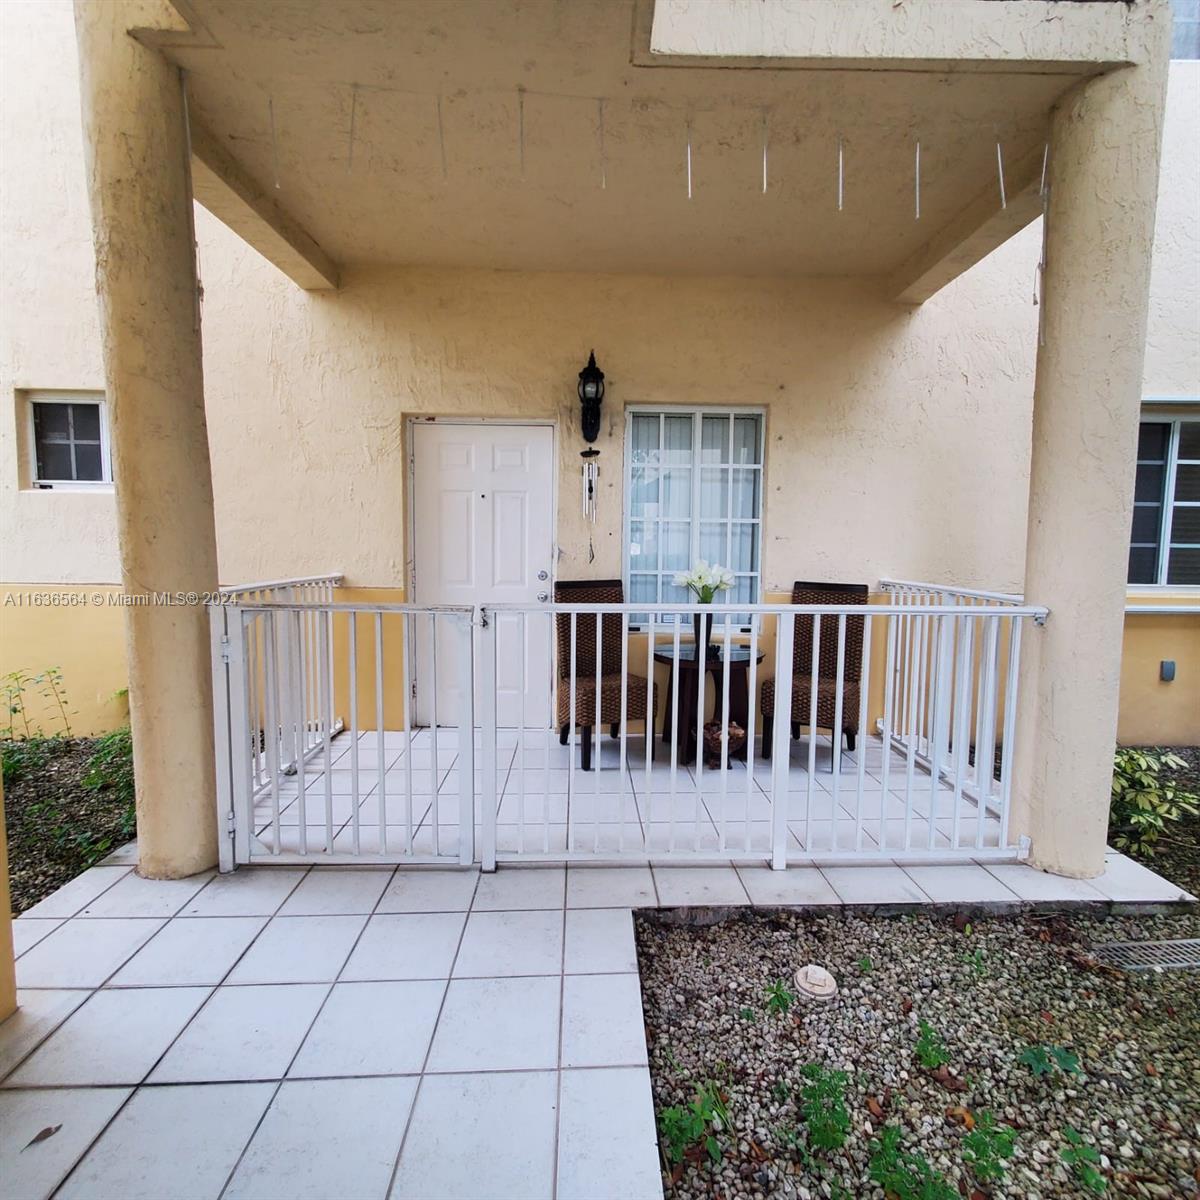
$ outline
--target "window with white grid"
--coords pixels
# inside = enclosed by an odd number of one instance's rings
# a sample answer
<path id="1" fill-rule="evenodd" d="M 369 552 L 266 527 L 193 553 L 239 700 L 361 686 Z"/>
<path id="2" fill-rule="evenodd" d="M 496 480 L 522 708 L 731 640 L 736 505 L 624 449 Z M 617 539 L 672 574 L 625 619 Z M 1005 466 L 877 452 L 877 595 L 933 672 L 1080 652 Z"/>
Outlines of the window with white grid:
<path id="1" fill-rule="evenodd" d="M 635 407 L 627 410 L 626 469 L 625 579 L 628 602 L 691 603 L 695 597 L 672 583 L 675 573 L 686 570 L 699 559 L 729 567 L 735 574 L 735 588 L 717 596 L 716 605 L 758 604 L 760 596 L 764 416 L 760 411 L 748 409 L 655 409 Z"/>
<path id="2" fill-rule="evenodd" d="M 41 488 L 111 486 L 112 478 L 105 400 L 102 393 L 34 391 L 27 393 L 31 455 L 31 482 Z"/>
<path id="3" fill-rule="evenodd" d="M 1148 418 L 1142 421 L 1139 433 L 1137 472 L 1129 561 L 1128 582 L 1133 585 L 1200 586 L 1200 416 L 1176 419 Z"/>

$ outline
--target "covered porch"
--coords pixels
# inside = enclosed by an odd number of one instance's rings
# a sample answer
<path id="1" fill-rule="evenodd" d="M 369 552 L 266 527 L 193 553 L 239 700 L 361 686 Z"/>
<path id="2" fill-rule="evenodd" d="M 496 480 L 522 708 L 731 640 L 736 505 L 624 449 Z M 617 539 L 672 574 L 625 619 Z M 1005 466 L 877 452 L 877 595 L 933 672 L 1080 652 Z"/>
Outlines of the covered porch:
<path id="1" fill-rule="evenodd" d="M 914 25 L 872 1 L 852 23 L 818 3 L 783 37 L 768 5 L 730 6 L 727 21 L 688 3 L 487 9 L 404 6 L 363 37 L 353 3 L 318 24 L 299 11 L 191 2 L 153 22 L 118 5 L 78 4 L 83 105 L 111 405 L 123 569 L 128 590 L 215 592 L 219 576 L 192 217 L 193 196 L 301 287 L 270 311 L 290 327 L 275 365 L 285 388 L 334 368 L 317 390 L 325 405 L 356 369 L 396 406 L 364 431 L 375 455 L 410 449 L 401 414 L 555 418 L 555 581 L 617 575 L 625 534 L 617 490 L 594 529 L 578 511 L 580 417 L 556 312 L 574 292 L 573 340 L 593 313 L 628 350 L 610 366 L 609 406 L 735 398 L 770 410 L 758 581 L 737 630 L 724 635 L 775 681 L 771 760 L 764 759 L 763 726 L 748 730 L 747 760 L 689 767 L 629 718 L 597 740 L 595 770 L 582 772 L 581 749 L 505 707 L 505 669 L 525 658 L 529 627 L 607 613 L 623 628 L 656 607 L 642 596 L 604 610 L 507 600 L 501 588 L 458 606 L 421 600 L 401 498 L 347 509 L 358 542 L 377 521 L 390 601 L 362 598 L 385 581 L 361 571 L 320 600 L 226 597 L 213 627 L 200 607 L 129 609 L 130 696 L 139 779 L 140 871 L 167 878 L 269 857 L 375 855 L 493 865 L 508 856 L 810 860 L 1022 857 L 1060 875 L 1091 877 L 1103 870 L 1168 22 L 1166 6 L 981 4 L 950 34 L 926 4 Z M 974 371 L 970 352 L 923 333 L 921 306 L 1038 216 L 1044 216 L 1027 513 L 994 513 L 966 458 L 938 463 L 972 501 L 961 520 L 920 458 L 924 378 L 904 388 L 917 346 L 949 377 Z M 935 581 L 877 596 L 852 700 L 846 635 L 858 609 L 787 604 L 790 580 L 929 576 Z M 839 648 L 830 695 L 861 718 L 854 752 L 821 740 L 815 672 L 793 718 L 797 624 Z M 461 705 L 454 720 L 418 720 L 403 683 L 425 632 L 441 626 Z M 823 351 L 745 362 L 732 333 L 767 319 L 788 338 L 775 307 L 804 315 L 843 372 L 834 401 Z M 870 398 L 909 472 L 893 478 L 855 432 L 829 452 L 821 432 L 846 428 L 857 397 Z M 679 638 L 652 625 L 621 647 L 681 724 L 659 652 L 680 668 Z M 420 352 L 393 378 L 393 343 L 448 311 L 457 350 L 425 376 Z M 310 708 L 282 719 L 284 629 L 308 621 Z M 804 473 L 850 495 L 837 522 L 801 519 L 788 483 Z M 955 442 L 1000 469 L 987 416 L 969 394 Z M 1025 526 L 1017 565 L 989 574 L 1005 523 Z M 637 322 L 681 293 L 684 319 L 639 339 Z M 688 318 L 706 331 L 699 359 L 670 348 Z M 781 278 L 819 280 L 797 309 L 781 300 Z M 623 433 L 610 423 L 599 444 L 624 458 Z M 732 670 L 723 667 L 699 683 L 728 695 Z M 539 316 L 527 327 L 512 315 L 526 300 Z M 538 273 L 514 282 L 488 274 L 498 268 Z M 286 487 L 246 473 L 247 491 Z M 479 274 L 429 281 L 445 267 Z"/>

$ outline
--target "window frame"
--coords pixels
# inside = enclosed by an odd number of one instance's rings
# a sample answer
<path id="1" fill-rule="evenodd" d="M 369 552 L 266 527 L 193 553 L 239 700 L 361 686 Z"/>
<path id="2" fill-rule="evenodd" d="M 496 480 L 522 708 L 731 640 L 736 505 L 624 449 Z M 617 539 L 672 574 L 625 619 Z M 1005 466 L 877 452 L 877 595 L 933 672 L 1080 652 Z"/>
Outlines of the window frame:
<path id="1" fill-rule="evenodd" d="M 1200 508 L 1200 501 L 1176 501 L 1175 496 L 1181 428 L 1184 424 L 1200 426 L 1200 397 L 1148 398 L 1139 418 L 1139 431 L 1142 424 L 1168 425 L 1167 444 L 1164 463 L 1164 479 L 1157 542 L 1157 557 L 1154 583 L 1127 583 L 1127 593 L 1134 594 L 1147 591 L 1183 592 L 1188 593 L 1200 592 L 1200 584 L 1168 583 L 1171 549 L 1200 549 L 1200 543 L 1171 543 L 1175 508 Z M 1200 465 L 1200 459 L 1184 459 L 1184 465 Z M 1149 501 L 1139 502 L 1135 499 L 1133 503 L 1135 509 L 1140 504 L 1151 505 Z M 1132 530 L 1129 539 L 1129 550 L 1133 547 Z"/>
<path id="2" fill-rule="evenodd" d="M 699 553 L 700 525 L 700 495 L 703 474 L 699 457 L 702 435 L 702 420 L 704 416 L 755 417 L 758 421 L 757 463 L 750 468 L 759 472 L 757 517 L 737 519 L 739 524 L 756 524 L 758 529 L 756 570 L 749 572 L 736 572 L 739 577 L 752 579 L 751 605 L 761 603 L 763 590 L 763 562 L 766 496 L 767 408 L 760 405 L 703 405 L 638 403 L 625 406 L 623 465 L 624 484 L 622 522 L 622 580 L 627 602 L 632 603 L 632 569 L 630 549 L 631 542 L 633 465 L 632 456 L 632 427 L 636 415 L 689 416 L 693 419 L 692 466 L 689 565 L 697 560 Z M 659 619 L 643 623 L 630 622 L 630 631 L 671 631 L 675 623 Z M 727 526 L 735 523 L 731 509 L 725 520 Z M 739 632 L 748 632 L 750 625 L 737 626 Z"/>
<path id="3" fill-rule="evenodd" d="M 79 390 L 29 390 L 24 393 L 30 488 L 36 490 L 81 491 L 112 491 L 114 487 L 109 431 L 107 396 L 102 392 Z M 98 480 L 63 480 L 41 478 L 38 467 L 39 458 L 36 425 L 36 406 L 49 404 L 70 405 L 94 405 L 98 408 L 100 449 L 102 478 Z"/>

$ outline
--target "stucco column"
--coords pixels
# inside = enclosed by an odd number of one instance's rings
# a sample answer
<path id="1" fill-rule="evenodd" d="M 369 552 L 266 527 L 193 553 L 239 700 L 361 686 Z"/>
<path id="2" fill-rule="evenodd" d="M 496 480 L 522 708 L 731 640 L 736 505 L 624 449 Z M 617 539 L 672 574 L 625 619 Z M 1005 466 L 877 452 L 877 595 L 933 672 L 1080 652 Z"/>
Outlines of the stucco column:
<path id="1" fill-rule="evenodd" d="M 202 592 L 216 587 L 217 571 L 213 501 L 204 403 L 189 160 L 179 71 L 128 35 L 144 7 L 126 0 L 75 0 L 86 165 L 93 224 L 123 583 L 127 594 L 140 597 L 163 592 Z M 186 604 L 127 607 L 129 693 L 135 756 L 140 873 L 155 878 L 187 876 L 216 862 L 213 743 L 208 627 L 203 606 Z"/>
<path id="2" fill-rule="evenodd" d="M 1025 582 L 1026 600 L 1052 610 L 1046 628 L 1027 631 L 1021 662 L 1013 830 L 1031 837 L 1031 862 L 1057 874 L 1089 878 L 1103 871 L 1113 752 L 1116 737 L 1123 617 L 1170 21 L 1165 4 L 1139 10 L 1143 50 L 1138 64 L 1089 81 L 1064 98 L 1052 116 L 1048 179 L 1050 189 L 1042 341 L 1037 354 Z"/>

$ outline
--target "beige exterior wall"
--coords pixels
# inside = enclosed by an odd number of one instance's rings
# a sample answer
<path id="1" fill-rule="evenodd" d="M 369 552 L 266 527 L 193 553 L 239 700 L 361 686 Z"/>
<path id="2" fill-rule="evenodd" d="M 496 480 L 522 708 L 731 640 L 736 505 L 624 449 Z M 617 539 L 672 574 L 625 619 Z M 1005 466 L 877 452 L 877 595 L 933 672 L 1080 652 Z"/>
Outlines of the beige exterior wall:
<path id="1" fill-rule="evenodd" d="M 205 367 L 221 579 L 225 582 L 341 570 L 348 585 L 395 599 L 407 581 L 406 421 L 431 414 L 556 419 L 560 430 L 559 576 L 620 573 L 624 404 L 756 404 L 767 409 L 765 587 L 783 593 L 797 577 L 863 580 L 899 576 L 1010 590 L 1021 588 L 1037 312 L 1030 301 L 1041 232 L 1032 226 L 918 310 L 885 303 L 870 281 L 675 278 L 347 268 L 339 293 L 304 293 L 202 210 L 196 218 L 204 302 Z M 18 488 L 18 392 L 31 387 L 101 388 L 102 379 L 69 3 L 17 3 L 0 6 L 0 147 L 7 168 L 0 182 L 0 581 L 13 591 L 55 591 L 65 584 L 115 583 L 119 576 L 112 494 L 31 491 Z M 1172 65 L 1146 372 L 1147 394 L 1200 394 L 1200 232 L 1195 215 L 1200 183 L 1200 63 Z M 121 610 L 0 609 L 0 671 L 63 666 L 84 727 L 106 727 L 123 716 L 110 697 L 120 686 Z M 1157 727 L 1194 736 L 1200 664 L 1191 657 L 1197 619 L 1163 618 L 1127 634 L 1122 737 L 1147 741 L 1145 694 L 1154 692 Z M 587 566 L 578 501 L 578 412 L 574 376 L 592 346 L 609 377 L 603 424 L 597 562 Z M 1153 688 L 1162 657 L 1179 661 L 1179 681 Z"/>

